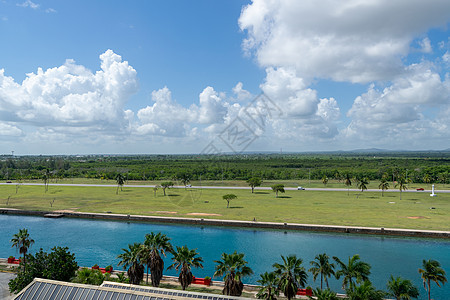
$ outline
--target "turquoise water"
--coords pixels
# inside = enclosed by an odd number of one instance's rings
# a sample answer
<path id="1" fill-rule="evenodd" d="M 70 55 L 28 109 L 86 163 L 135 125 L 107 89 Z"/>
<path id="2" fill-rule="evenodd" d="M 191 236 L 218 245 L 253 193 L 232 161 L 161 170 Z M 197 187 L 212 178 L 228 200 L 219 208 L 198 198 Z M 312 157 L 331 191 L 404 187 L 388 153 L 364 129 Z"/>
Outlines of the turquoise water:
<path id="1" fill-rule="evenodd" d="M 60 219 L 49 219 L 39 217 L 0 215 L 0 257 L 6 258 L 11 255 L 19 256 L 16 249 L 11 247 L 10 238 L 21 228 L 27 228 L 35 243 L 31 249 L 32 254 L 40 248 L 49 251 L 54 246 L 68 246 L 71 252 L 75 253 L 78 264 L 82 266 L 91 266 L 96 263 L 103 267 L 111 263 L 117 269 L 117 256 L 129 243 L 143 242 L 145 234 L 151 232 L 163 232 L 171 238 L 174 245 L 186 245 L 190 248 L 197 248 L 204 261 L 204 269 L 194 270 L 193 274 L 200 277 L 211 276 L 214 272 L 214 260 L 219 260 L 222 252 L 244 252 L 249 265 L 256 272 L 253 276 L 245 278 L 244 282 L 255 284 L 261 273 L 272 270 L 272 263 L 281 261 L 280 255 L 295 254 L 304 260 L 304 265 L 308 270 L 310 262 L 316 254 L 325 252 L 330 256 L 339 256 L 343 261 L 354 254 L 359 254 L 363 260 L 371 264 L 372 268 L 371 280 L 377 288 L 384 290 L 390 274 L 412 280 L 420 290 L 421 295 L 420 299 L 426 299 L 426 293 L 417 270 L 421 267 L 422 259 L 434 259 L 439 261 L 450 276 L 450 241 L 437 239 L 384 237 L 376 236 L 320 233 L 246 229 L 153 224 L 147 223 L 134 223 L 64 218 Z M 436 299 L 450 299 L 450 282 L 442 288 L 432 285 L 432 296 Z M 340 282 L 332 278 L 329 283 L 334 291 L 341 292 Z M 313 282 L 311 275 L 307 283 L 314 287 L 319 285 L 321 281 Z M 166 271 L 165 275 L 176 275 L 174 271 Z M 170 257 L 165 260 L 168 267 L 170 261 Z"/>

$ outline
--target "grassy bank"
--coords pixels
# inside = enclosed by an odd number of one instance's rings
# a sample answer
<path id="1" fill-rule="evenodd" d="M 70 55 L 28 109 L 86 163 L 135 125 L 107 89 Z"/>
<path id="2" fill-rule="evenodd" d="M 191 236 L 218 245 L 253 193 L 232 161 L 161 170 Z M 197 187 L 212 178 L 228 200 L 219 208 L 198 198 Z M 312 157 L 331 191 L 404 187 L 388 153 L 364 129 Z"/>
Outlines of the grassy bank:
<path id="1" fill-rule="evenodd" d="M 68 210 L 86 212 L 106 212 L 130 214 L 239 220 L 250 220 L 280 222 L 335 225 L 383 227 L 440 230 L 450 230 L 450 194 L 440 194 L 436 197 L 431 197 L 425 192 L 402 193 L 402 201 L 399 192 L 385 193 L 384 197 L 378 192 L 357 193 L 316 191 L 288 191 L 277 199 L 272 191 L 256 191 L 253 195 L 249 190 L 171 189 L 166 191 L 167 196 L 163 196 L 163 192 L 160 188 L 155 195 L 152 188 L 133 188 L 125 186 L 117 196 L 115 187 L 82 187 L 50 186 L 48 191 L 44 192 L 44 186 L 21 186 L 16 194 L 16 185 L 0 185 L 0 207 L 50 211 L 59 210 Z M 221 196 L 229 193 L 237 194 L 237 199 L 231 201 L 230 208 L 226 208 L 226 203 Z"/>

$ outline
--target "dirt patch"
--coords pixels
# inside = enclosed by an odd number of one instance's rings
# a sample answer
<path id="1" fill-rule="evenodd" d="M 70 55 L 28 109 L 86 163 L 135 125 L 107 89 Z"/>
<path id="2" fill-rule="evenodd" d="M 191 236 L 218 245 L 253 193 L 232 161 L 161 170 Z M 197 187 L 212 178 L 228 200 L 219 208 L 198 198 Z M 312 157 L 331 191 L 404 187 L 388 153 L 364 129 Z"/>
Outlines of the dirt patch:
<path id="1" fill-rule="evenodd" d="M 72 210 L 56 210 L 52 212 L 56 213 L 73 213 L 76 211 Z"/>
<path id="2" fill-rule="evenodd" d="M 427 217 L 421 216 L 409 216 L 406 218 L 411 219 L 424 219 Z"/>
<path id="3" fill-rule="evenodd" d="M 185 215 L 189 215 L 204 216 L 222 216 L 221 214 L 207 213 L 188 213 Z"/>
<path id="4" fill-rule="evenodd" d="M 177 214 L 177 212 L 171 211 L 156 211 L 153 213 L 164 214 Z"/>

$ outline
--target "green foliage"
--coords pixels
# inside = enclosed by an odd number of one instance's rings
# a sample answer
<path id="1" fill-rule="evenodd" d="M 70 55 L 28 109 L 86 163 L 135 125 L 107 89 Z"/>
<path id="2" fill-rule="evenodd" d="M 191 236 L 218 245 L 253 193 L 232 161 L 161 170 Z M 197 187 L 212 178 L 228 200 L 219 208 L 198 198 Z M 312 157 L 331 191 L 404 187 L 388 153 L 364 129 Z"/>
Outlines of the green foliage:
<path id="1" fill-rule="evenodd" d="M 16 247 L 19 251 L 19 253 L 24 255 L 24 259 L 23 262 L 24 270 L 26 267 L 26 255 L 28 251 L 32 244 L 33 245 L 35 241 L 32 239 L 30 237 L 27 229 L 23 228 L 25 229 L 20 229 L 18 233 L 13 235 L 13 238 L 11 239 L 12 247 Z"/>
<path id="2" fill-rule="evenodd" d="M 278 284 L 278 289 L 283 292 L 286 297 L 290 300 L 291 298 L 295 297 L 298 289 L 305 286 L 308 275 L 302 265 L 302 259 L 298 258 L 294 255 L 290 255 L 286 257 L 282 255 L 281 256 L 283 262 L 282 264 L 276 263 L 272 266 L 275 268 L 275 273 L 279 279 Z"/>
<path id="3" fill-rule="evenodd" d="M 26 270 L 20 270 L 17 275 L 17 277 L 9 282 L 9 288 L 12 294 L 20 291 L 36 277 L 62 281 L 70 281 L 75 276 L 75 272 L 78 270 L 78 266 L 75 260 L 75 255 L 70 253 L 67 247 L 54 247 L 50 253 L 44 252 L 42 248 L 34 255 L 28 254 L 27 257 L 28 262 Z"/>
<path id="4" fill-rule="evenodd" d="M 191 283 L 193 279 L 193 275 L 191 271 L 191 267 L 199 268 L 203 268 L 202 264 L 203 260 L 199 255 L 196 249 L 190 249 L 186 246 L 178 247 L 178 245 L 173 253 L 173 264 L 168 267 L 168 269 L 174 269 L 178 272 L 180 272 L 179 281 L 184 291 Z"/>
<path id="5" fill-rule="evenodd" d="M 229 208 L 229 204 L 231 200 L 235 199 L 238 197 L 234 194 L 226 194 L 222 196 L 223 199 L 227 201 L 227 208 Z"/>
<path id="6" fill-rule="evenodd" d="M 261 178 L 257 177 L 253 177 L 249 179 L 248 178 L 247 182 L 251 188 L 252 189 L 252 193 L 254 192 L 254 188 L 260 186 L 261 186 L 262 182 Z"/>
<path id="7" fill-rule="evenodd" d="M 346 264 L 339 259 L 339 258 L 334 256 L 333 259 L 337 262 L 340 269 L 335 274 L 338 281 L 342 275 L 343 278 L 342 288 L 348 291 L 352 291 L 355 285 L 354 278 L 356 281 L 356 283 L 361 283 L 369 280 L 370 270 L 370 265 L 360 260 L 358 253 L 353 256 L 348 258 L 348 263 Z"/>
<path id="8" fill-rule="evenodd" d="M 334 264 L 329 262 L 329 256 L 325 253 L 321 254 L 316 255 L 314 261 L 311 261 L 310 264 L 312 267 L 308 271 L 312 273 L 314 282 L 316 280 L 318 275 L 320 275 L 320 288 L 323 289 L 323 280 L 325 281 L 328 288 L 329 288 L 328 279 L 331 275 L 335 275 L 335 274 L 334 270 L 335 266 Z"/>
<path id="9" fill-rule="evenodd" d="M 130 280 L 130 283 L 135 284 L 139 284 L 143 280 L 144 272 L 144 268 L 143 264 L 141 260 L 142 257 L 141 252 L 141 244 L 137 243 L 127 245 L 128 249 L 124 248 L 122 249 L 123 253 L 119 254 L 118 257 L 120 260 L 118 264 L 119 266 L 122 265 L 124 269 L 128 268 L 127 273 Z"/>
<path id="10" fill-rule="evenodd" d="M 313 290 L 313 296 L 315 297 L 308 296 L 309 299 L 320 300 L 337 300 L 341 299 L 337 297 L 337 294 L 329 289 L 323 289 L 317 288 Z"/>
<path id="11" fill-rule="evenodd" d="M 264 274 L 260 274 L 260 278 L 257 282 L 262 285 L 261 286 L 261 287 L 256 295 L 258 299 L 272 300 L 276 300 L 278 298 L 276 298 L 279 294 L 278 285 L 279 281 L 275 273 L 273 272 L 265 272 Z"/>
<path id="12" fill-rule="evenodd" d="M 85 268 L 81 268 L 83 269 L 78 270 L 76 274 L 76 276 L 72 281 L 72 282 L 77 283 L 95 285 L 101 285 L 105 279 L 105 277 L 101 272 L 100 270 L 91 269 Z"/>
<path id="13" fill-rule="evenodd" d="M 423 267 L 418 270 L 421 275 L 422 280 L 423 278 L 424 287 L 428 292 L 428 299 L 431 299 L 431 281 L 435 282 L 440 288 L 440 283 L 444 284 L 447 282 L 446 273 L 444 269 L 443 269 L 438 261 L 429 259 L 431 260 L 423 260 Z"/>
<path id="14" fill-rule="evenodd" d="M 365 280 L 361 285 L 353 287 L 354 288 L 348 289 L 347 288 L 347 292 L 348 300 L 383 300 L 385 296 L 385 292 L 378 290 L 375 289 L 372 284 L 369 280 Z"/>
<path id="15" fill-rule="evenodd" d="M 395 278 L 391 275 L 389 280 L 387 284 L 388 295 L 393 297 L 397 300 L 409 300 L 413 298 L 417 298 L 419 295 L 419 291 L 417 287 L 413 285 L 411 281 L 400 277 Z"/>
<path id="16" fill-rule="evenodd" d="M 244 253 L 239 253 L 235 252 L 230 254 L 222 253 L 221 260 L 213 261 L 218 264 L 216 265 L 215 270 L 214 277 L 219 276 L 224 276 L 224 288 L 222 291 L 223 295 L 239 296 L 242 294 L 243 288 L 243 284 L 240 278 L 253 274 L 253 272 L 251 268 L 247 266 L 247 261 L 244 260 Z"/>
<path id="17" fill-rule="evenodd" d="M 167 181 L 169 182 L 162 182 L 160 185 L 163 190 L 164 196 L 166 196 L 166 189 L 174 186 L 174 183 L 171 181 Z"/>
<path id="18" fill-rule="evenodd" d="M 278 184 L 271 186 L 272 190 L 276 193 L 276 197 L 278 197 L 278 193 L 280 192 L 281 193 L 285 193 L 284 186 L 283 184 Z"/>

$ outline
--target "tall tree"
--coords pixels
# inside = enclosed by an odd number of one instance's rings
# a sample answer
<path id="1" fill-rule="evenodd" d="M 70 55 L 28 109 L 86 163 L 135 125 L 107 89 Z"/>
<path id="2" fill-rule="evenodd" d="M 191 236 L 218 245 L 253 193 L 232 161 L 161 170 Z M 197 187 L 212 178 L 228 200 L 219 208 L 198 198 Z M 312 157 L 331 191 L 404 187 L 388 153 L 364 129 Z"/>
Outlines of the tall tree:
<path id="1" fill-rule="evenodd" d="M 395 188 L 398 188 L 400 192 L 400 201 L 402 198 L 402 192 L 403 190 L 407 190 L 407 181 L 404 176 L 400 176 L 398 179 L 396 185 L 395 183 Z"/>
<path id="2" fill-rule="evenodd" d="M 326 186 L 329 180 L 327 176 L 325 175 L 323 175 L 322 180 L 322 184 L 323 182 L 324 186 Z"/>
<path id="3" fill-rule="evenodd" d="M 139 285 L 143 279 L 144 275 L 144 267 L 141 261 L 141 244 L 137 243 L 132 244 L 128 244 L 128 249 L 122 248 L 123 253 L 119 254 L 118 257 L 120 260 L 118 264 L 119 266 L 122 265 L 124 269 L 128 268 L 127 273 L 131 284 Z"/>
<path id="4" fill-rule="evenodd" d="M 271 186 L 272 190 L 276 193 L 276 197 L 278 197 L 278 193 L 280 192 L 281 193 L 285 193 L 284 185 L 282 184 L 278 184 Z"/>
<path id="5" fill-rule="evenodd" d="M 438 261 L 429 259 L 431 260 L 423 260 L 423 268 L 419 268 L 419 272 L 423 281 L 424 288 L 428 291 L 428 299 L 431 300 L 431 281 L 433 281 L 440 287 L 441 287 L 440 283 L 444 284 L 447 282 L 446 273 Z"/>
<path id="6" fill-rule="evenodd" d="M 250 267 L 247 266 L 247 261 L 244 260 L 244 253 L 239 253 L 235 252 L 230 254 L 222 253 L 221 260 L 213 261 L 218 264 L 216 265 L 215 270 L 214 276 L 224 276 L 224 288 L 222 292 L 224 295 L 239 296 L 242 294 L 243 288 L 243 284 L 241 280 L 244 277 L 253 274 L 253 272 Z"/>
<path id="7" fill-rule="evenodd" d="M 338 281 L 342 275 L 343 277 L 342 289 L 353 290 L 354 284 L 355 286 L 354 279 L 355 279 L 357 283 L 361 283 L 367 280 L 369 280 L 368 276 L 370 275 L 370 265 L 360 260 L 359 254 L 356 254 L 348 259 L 348 264 L 346 264 L 339 259 L 339 258 L 334 256 L 333 259 L 337 262 L 340 269 L 335 274 Z"/>
<path id="8" fill-rule="evenodd" d="M 163 182 L 161 183 L 161 187 L 163 190 L 164 196 L 166 196 L 166 189 L 174 186 L 174 183 L 171 181 L 167 181 L 169 182 Z"/>
<path id="9" fill-rule="evenodd" d="M 179 281 L 181 285 L 183 290 L 184 290 L 191 284 L 193 277 L 191 270 L 192 267 L 199 268 L 203 268 L 202 264 L 203 260 L 202 258 L 198 256 L 199 254 L 196 249 L 189 250 L 187 246 L 178 247 L 177 245 L 177 250 L 173 253 L 174 257 L 172 258 L 173 264 L 167 268 L 171 269 L 175 268 L 176 272 L 180 272 Z"/>
<path id="10" fill-rule="evenodd" d="M 222 198 L 227 201 L 227 208 L 229 208 L 229 204 L 231 200 L 235 199 L 238 197 L 234 194 L 225 194 L 227 195 L 223 195 Z"/>
<path id="11" fill-rule="evenodd" d="M 251 188 L 252 192 L 253 194 L 254 192 L 254 188 L 257 187 L 261 186 L 262 182 L 262 180 L 258 177 L 253 177 L 249 179 L 248 178 L 247 182 Z"/>
<path id="12" fill-rule="evenodd" d="M 18 233 L 13 235 L 13 238 L 11 239 L 12 247 L 16 247 L 19 251 L 20 254 L 23 254 L 23 260 L 24 270 L 25 272 L 26 266 L 26 255 L 28 251 L 29 248 L 33 245 L 35 241 L 32 239 L 30 237 L 27 229 L 23 228 L 25 229 L 19 229 Z"/>
<path id="13" fill-rule="evenodd" d="M 349 189 L 352 184 L 351 178 L 349 173 L 346 173 L 345 178 L 344 184 L 347 186 L 348 190 L 348 196 L 349 194 Z"/>
<path id="14" fill-rule="evenodd" d="M 190 182 L 191 180 L 191 175 L 188 173 L 184 172 L 180 174 L 179 173 L 178 178 L 181 180 L 182 184 L 185 186 L 185 190 L 187 186 Z"/>
<path id="15" fill-rule="evenodd" d="M 118 175 L 117 173 L 115 180 L 116 178 L 117 188 L 116 193 L 117 195 L 119 191 L 119 187 L 122 192 L 122 188 L 125 182 L 125 178 L 123 174 L 119 173 Z"/>
<path id="16" fill-rule="evenodd" d="M 361 179 L 360 179 L 357 185 L 357 186 L 361 191 L 362 193 L 365 190 L 367 190 L 367 186 L 369 183 L 368 179 L 365 177 Z"/>
<path id="17" fill-rule="evenodd" d="M 389 189 L 389 183 L 385 177 L 383 176 L 378 187 L 382 190 L 382 196 L 384 196 L 384 191 Z"/>
<path id="18" fill-rule="evenodd" d="M 413 298 L 417 298 L 419 295 L 419 291 L 417 287 L 413 285 L 411 281 L 400 277 L 395 278 L 391 275 L 389 280 L 387 284 L 388 295 L 393 297 L 397 300 L 410 300 Z"/>
<path id="19" fill-rule="evenodd" d="M 257 299 L 274 300 L 278 299 L 276 298 L 279 294 L 278 285 L 278 279 L 275 273 L 273 272 L 266 272 L 262 274 L 260 274 L 260 279 L 257 281 L 261 286 L 257 294 Z"/>
<path id="20" fill-rule="evenodd" d="M 329 262 L 329 256 L 325 253 L 322 254 L 319 254 L 315 256 L 315 260 L 310 262 L 311 266 L 312 266 L 309 270 L 313 275 L 313 280 L 315 281 L 318 275 L 320 275 L 320 288 L 323 289 L 323 280 L 324 280 L 327 286 L 327 288 L 329 288 L 328 279 L 326 279 L 332 275 L 335 276 L 334 268 L 335 268 L 334 264 Z"/>
<path id="21" fill-rule="evenodd" d="M 148 285 L 148 271 L 150 268 L 152 286 L 158 287 L 163 276 L 164 262 L 160 255 L 166 256 L 166 252 L 172 252 L 173 248 L 170 242 L 170 238 L 160 232 L 156 233 L 152 232 L 150 234 L 146 234 L 144 243 L 142 244 L 141 249 L 142 262 L 147 265 L 147 276 L 146 281 Z"/>
<path id="22" fill-rule="evenodd" d="M 282 255 L 283 264 L 276 263 L 272 266 L 275 268 L 275 273 L 279 279 L 279 283 L 278 287 L 284 294 L 289 300 L 295 296 L 299 288 L 305 286 L 306 282 L 308 276 L 302 264 L 302 259 L 292 255 L 285 257 Z"/>

